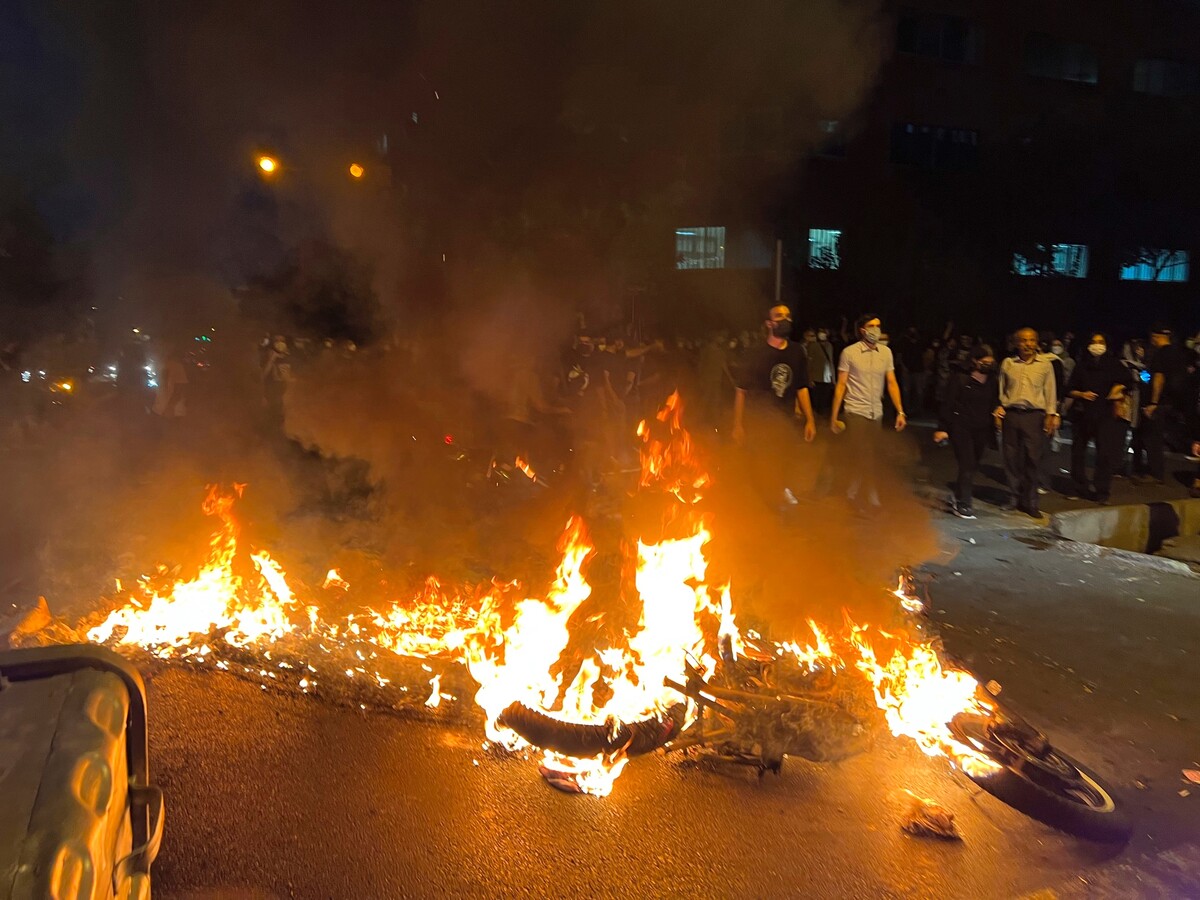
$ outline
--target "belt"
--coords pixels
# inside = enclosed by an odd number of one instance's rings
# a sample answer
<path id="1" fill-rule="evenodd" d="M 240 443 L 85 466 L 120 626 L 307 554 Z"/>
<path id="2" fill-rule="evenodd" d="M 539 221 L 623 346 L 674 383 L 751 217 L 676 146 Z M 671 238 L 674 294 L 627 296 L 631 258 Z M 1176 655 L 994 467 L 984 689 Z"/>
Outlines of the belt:
<path id="1" fill-rule="evenodd" d="M 1010 412 L 1023 413 L 1034 413 L 1045 414 L 1045 409 L 1035 409 L 1019 407 L 1006 407 L 1005 409 L 1006 413 Z"/>

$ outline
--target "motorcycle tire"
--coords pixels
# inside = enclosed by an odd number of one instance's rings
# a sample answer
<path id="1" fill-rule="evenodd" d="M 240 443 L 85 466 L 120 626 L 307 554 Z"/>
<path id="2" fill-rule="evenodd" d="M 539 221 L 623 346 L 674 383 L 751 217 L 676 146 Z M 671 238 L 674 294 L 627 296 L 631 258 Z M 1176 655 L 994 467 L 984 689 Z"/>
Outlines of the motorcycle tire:
<path id="1" fill-rule="evenodd" d="M 1068 755 L 1052 747 L 1040 757 L 1025 755 L 1024 766 L 1031 774 L 1009 766 L 1005 761 L 1005 753 L 1013 753 L 1012 748 L 1000 748 L 985 737 L 957 729 L 967 741 L 1002 765 L 1001 769 L 988 774 L 968 775 L 980 787 L 1019 811 L 1066 833 L 1101 843 L 1126 843 L 1132 835 L 1132 820 L 1126 806 L 1098 775 Z"/>
<path id="2" fill-rule="evenodd" d="M 609 754 L 623 749 L 630 757 L 650 752 L 664 745 L 678 734 L 683 722 L 684 704 L 677 704 L 662 715 L 633 723 L 621 723 L 615 730 L 604 724 L 595 725 L 564 722 L 517 702 L 504 709 L 496 723 L 511 729 L 534 746 L 571 756 L 583 758 Z"/>

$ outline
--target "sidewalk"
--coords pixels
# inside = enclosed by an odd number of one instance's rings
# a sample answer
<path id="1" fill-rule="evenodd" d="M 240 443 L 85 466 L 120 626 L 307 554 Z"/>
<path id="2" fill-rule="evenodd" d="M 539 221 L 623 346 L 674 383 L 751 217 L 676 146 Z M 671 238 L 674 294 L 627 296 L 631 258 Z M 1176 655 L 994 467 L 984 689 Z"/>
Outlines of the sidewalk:
<path id="1" fill-rule="evenodd" d="M 932 443 L 932 423 L 919 422 L 908 429 L 919 443 L 921 458 L 915 473 L 916 493 L 944 509 L 952 492 L 951 483 L 957 474 L 953 451 L 948 447 L 938 447 Z M 1190 485 L 1200 465 L 1179 454 L 1167 453 L 1166 481 L 1162 486 L 1136 485 L 1127 477 L 1116 477 L 1112 484 L 1110 505 L 1136 504 L 1188 498 Z M 1001 454 L 998 449 L 988 448 L 977 476 L 975 511 L 980 520 L 994 517 L 1014 528 L 1018 522 L 1032 523 L 1036 522 L 1022 512 L 1004 513 L 996 506 L 1008 496 Z M 1097 507 L 1096 502 L 1083 499 L 1069 500 L 1061 493 L 1071 488 L 1069 473 L 1071 445 L 1069 435 L 1057 453 L 1049 454 L 1042 471 L 1051 473 L 1048 492 L 1040 496 L 1040 509 L 1044 514 Z"/>

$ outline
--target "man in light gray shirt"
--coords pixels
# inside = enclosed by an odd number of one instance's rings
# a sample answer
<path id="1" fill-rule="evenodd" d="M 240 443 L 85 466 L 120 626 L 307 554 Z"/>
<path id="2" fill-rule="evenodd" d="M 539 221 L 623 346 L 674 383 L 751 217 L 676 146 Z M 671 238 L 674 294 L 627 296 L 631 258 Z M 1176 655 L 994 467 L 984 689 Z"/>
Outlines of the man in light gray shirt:
<path id="1" fill-rule="evenodd" d="M 859 341 L 845 348 L 840 357 L 832 407 L 831 428 L 836 435 L 845 432 L 847 448 L 854 473 L 847 494 L 850 500 L 876 509 L 880 507 L 876 472 L 882 433 L 883 406 L 882 399 L 885 388 L 897 411 L 895 429 L 900 432 L 907 426 L 899 384 L 896 379 L 891 349 L 879 342 L 882 332 L 880 319 L 872 313 L 860 317 L 856 324 Z M 839 418 L 844 406 L 845 420 Z"/>
<path id="2" fill-rule="evenodd" d="M 1007 479 L 1012 496 L 1001 508 L 1008 509 L 1018 508 L 1035 518 L 1041 517 L 1038 506 L 1039 466 L 1046 438 L 1056 433 L 1059 423 L 1057 388 L 1052 364 L 1038 353 L 1038 333 L 1031 328 L 1023 328 L 1016 333 L 1017 356 L 1004 359 L 1000 367 L 999 378 L 1000 404 L 994 412 L 997 425 L 1002 431 L 1003 454 Z"/>

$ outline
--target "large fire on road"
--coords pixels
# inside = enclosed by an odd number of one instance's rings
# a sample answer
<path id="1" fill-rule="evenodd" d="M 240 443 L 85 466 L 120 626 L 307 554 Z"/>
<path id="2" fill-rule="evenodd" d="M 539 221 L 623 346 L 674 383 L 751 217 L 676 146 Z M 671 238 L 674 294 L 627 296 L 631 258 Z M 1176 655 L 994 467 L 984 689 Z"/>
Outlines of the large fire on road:
<path id="1" fill-rule="evenodd" d="M 743 638 L 734 619 L 731 585 L 709 583 L 705 551 L 715 525 L 702 500 L 711 482 L 682 423 L 682 404 L 677 394 L 637 430 L 642 442 L 638 500 L 658 511 L 655 533 L 615 541 L 619 546 L 599 548 L 582 516 L 571 517 L 560 539 L 558 568 L 548 590 L 532 596 L 521 584 L 497 580 L 483 589 L 453 588 L 431 576 L 418 596 L 385 608 L 331 620 L 290 585 L 283 567 L 264 550 L 243 550 L 234 508 L 244 486 L 225 492 L 211 487 L 203 508 L 220 522 L 205 562 L 192 579 L 143 578 L 134 588 L 117 591 L 118 607 L 86 633 L 89 640 L 169 658 L 211 661 L 225 669 L 221 650 L 229 647 L 268 661 L 282 639 L 322 648 L 350 641 L 403 657 L 449 660 L 465 667 L 476 686 L 474 700 L 486 715 L 488 740 L 502 747 L 540 752 L 543 771 L 593 795 L 606 795 L 629 758 L 622 745 L 593 756 L 575 756 L 534 747 L 503 720 L 514 704 L 561 723 L 602 727 L 611 732 L 683 708 L 684 728 L 699 710 L 670 686 L 698 673 L 706 679 L 720 667 L 721 651 L 741 653 Z M 944 667 L 934 645 L 846 622 L 840 634 L 811 622 L 813 642 L 788 641 L 773 646 L 799 664 L 839 671 L 847 678 L 865 677 L 892 734 L 911 738 L 925 754 L 946 757 L 976 775 L 996 765 L 956 739 L 946 725 L 960 711 L 988 712 L 988 701 L 971 675 Z M 431 671 L 430 707 L 446 698 L 440 674 Z M 346 676 L 373 678 L 384 689 L 389 679 L 358 665 L 346 669 Z M 323 590 L 346 591 L 350 585 L 335 571 L 329 571 Z M 315 690 L 314 679 L 303 677 L 300 690 Z M 877 653 L 884 641 L 891 653 Z"/>

